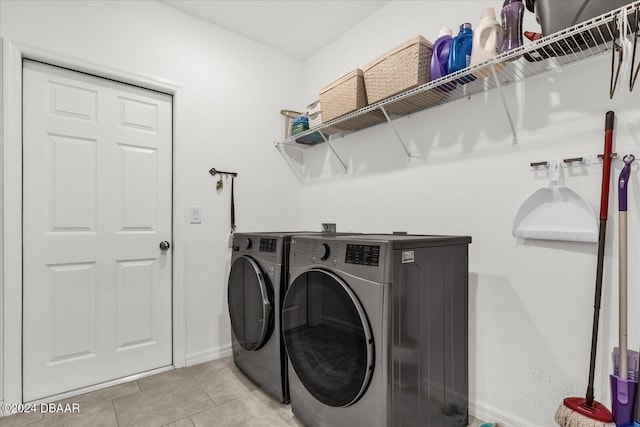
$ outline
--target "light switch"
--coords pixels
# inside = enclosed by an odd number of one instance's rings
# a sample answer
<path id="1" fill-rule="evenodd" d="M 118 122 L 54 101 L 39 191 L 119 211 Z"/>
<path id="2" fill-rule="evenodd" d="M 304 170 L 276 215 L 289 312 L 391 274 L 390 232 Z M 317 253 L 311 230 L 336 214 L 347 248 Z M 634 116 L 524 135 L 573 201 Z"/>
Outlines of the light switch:
<path id="1" fill-rule="evenodd" d="M 202 214 L 200 206 L 192 206 L 189 209 L 190 224 L 201 224 L 202 220 L 201 218 Z"/>

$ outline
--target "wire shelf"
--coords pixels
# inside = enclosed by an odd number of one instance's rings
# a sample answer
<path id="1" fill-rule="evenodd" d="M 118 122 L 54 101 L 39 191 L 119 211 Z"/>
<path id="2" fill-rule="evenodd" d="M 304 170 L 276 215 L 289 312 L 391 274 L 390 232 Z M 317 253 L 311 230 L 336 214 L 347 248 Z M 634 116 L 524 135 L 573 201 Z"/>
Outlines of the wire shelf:
<path id="1" fill-rule="evenodd" d="M 556 33 L 544 37 L 508 52 L 499 55 L 485 62 L 451 74 L 378 102 L 275 143 L 279 149 L 282 145 L 304 149 L 314 146 L 318 143 L 329 142 L 332 135 L 349 133 L 387 122 L 391 122 L 396 118 L 439 106 L 453 101 L 521 81 L 546 72 L 557 70 L 570 64 L 577 63 L 612 50 L 619 34 L 618 26 L 624 16 L 628 17 L 624 36 L 638 31 L 638 18 L 640 14 L 640 0 L 636 0 L 625 6 Z M 295 142 L 306 139 L 313 142 L 309 143 Z"/>

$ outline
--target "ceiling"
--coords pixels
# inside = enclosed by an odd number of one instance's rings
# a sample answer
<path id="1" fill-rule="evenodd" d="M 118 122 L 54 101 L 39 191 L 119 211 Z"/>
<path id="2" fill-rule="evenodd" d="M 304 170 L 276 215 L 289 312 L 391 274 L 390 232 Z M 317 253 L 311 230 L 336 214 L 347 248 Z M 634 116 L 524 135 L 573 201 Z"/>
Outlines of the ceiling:
<path id="1" fill-rule="evenodd" d="M 359 0 L 184 0 L 162 0 L 165 4 L 276 49 L 296 58 L 304 60 L 361 21 L 388 2 L 389 1 Z"/>

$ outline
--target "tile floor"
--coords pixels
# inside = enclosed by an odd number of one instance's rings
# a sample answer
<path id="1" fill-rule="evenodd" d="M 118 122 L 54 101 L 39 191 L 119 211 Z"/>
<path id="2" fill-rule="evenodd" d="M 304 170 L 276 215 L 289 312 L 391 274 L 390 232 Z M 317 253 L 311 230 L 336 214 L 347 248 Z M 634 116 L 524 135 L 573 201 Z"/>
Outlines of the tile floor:
<path id="1" fill-rule="evenodd" d="M 0 418 L 0 427 L 142 427 L 216 427 L 220 426 L 249 427 L 299 427 L 303 425 L 293 416 L 289 405 L 283 405 L 263 393 L 236 368 L 231 357 L 159 374 L 66 399 L 56 403 L 79 403 L 80 414 L 69 414 L 29 413 Z M 477 426 L 478 421 L 473 420 L 469 426 Z"/>

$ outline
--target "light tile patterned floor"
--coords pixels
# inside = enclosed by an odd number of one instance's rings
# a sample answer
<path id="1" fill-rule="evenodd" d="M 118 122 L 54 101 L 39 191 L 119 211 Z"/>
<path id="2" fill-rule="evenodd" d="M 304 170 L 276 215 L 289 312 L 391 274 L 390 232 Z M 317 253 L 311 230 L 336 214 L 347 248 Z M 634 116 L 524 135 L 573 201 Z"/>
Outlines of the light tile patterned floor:
<path id="1" fill-rule="evenodd" d="M 232 357 L 163 373 L 66 399 L 59 403 L 79 403 L 81 414 L 50 414 L 32 413 L 0 418 L 0 427 L 87 427 L 152 427 L 169 426 L 173 427 L 248 426 L 298 427 L 302 425 L 293 417 L 289 405 L 283 405 L 263 393 L 234 366 Z"/>
<path id="2" fill-rule="evenodd" d="M 283 405 L 263 393 L 236 368 L 231 357 L 163 373 L 66 399 L 57 403 L 79 403 L 80 414 L 53 414 L 29 413 L 0 418 L 0 427 L 163 427 L 217 427 L 226 426 L 243 427 L 302 427 L 293 415 L 289 405 Z M 479 423 L 474 420 L 470 425 L 474 426 Z"/>

